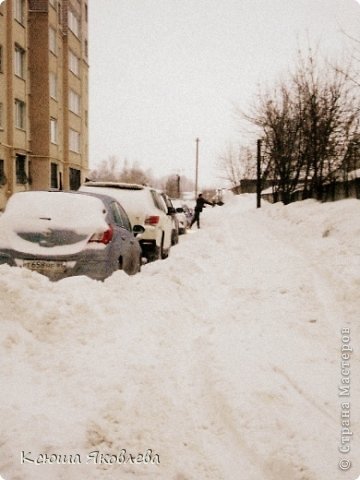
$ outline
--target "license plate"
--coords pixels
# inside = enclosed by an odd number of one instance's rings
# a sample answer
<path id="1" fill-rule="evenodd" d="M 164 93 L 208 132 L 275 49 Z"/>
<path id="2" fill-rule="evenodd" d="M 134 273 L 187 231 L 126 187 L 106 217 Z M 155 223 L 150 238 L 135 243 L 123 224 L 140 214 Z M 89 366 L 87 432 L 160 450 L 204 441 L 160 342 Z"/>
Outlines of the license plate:
<path id="1" fill-rule="evenodd" d="M 49 275 L 54 274 L 65 273 L 67 266 L 65 262 L 50 261 L 36 260 L 24 260 L 22 266 L 30 270 Z"/>

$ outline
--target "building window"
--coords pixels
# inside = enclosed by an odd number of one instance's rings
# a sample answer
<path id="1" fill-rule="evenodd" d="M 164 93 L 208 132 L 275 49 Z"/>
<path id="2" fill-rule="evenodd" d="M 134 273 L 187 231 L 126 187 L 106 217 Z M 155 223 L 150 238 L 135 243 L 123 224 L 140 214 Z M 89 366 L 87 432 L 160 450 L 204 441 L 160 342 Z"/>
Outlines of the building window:
<path id="1" fill-rule="evenodd" d="M 80 170 L 79 170 L 71 168 L 69 170 L 69 184 L 70 190 L 77 190 L 80 188 L 81 182 L 81 174 Z"/>
<path id="2" fill-rule="evenodd" d="M 75 36 L 79 38 L 79 34 L 80 30 L 79 20 L 72 10 L 69 10 L 68 15 L 68 23 L 69 29 L 73 32 Z"/>
<path id="3" fill-rule="evenodd" d="M 80 115 L 80 97 L 75 91 L 71 90 L 69 92 L 69 110 L 74 113 L 78 115 Z"/>
<path id="4" fill-rule="evenodd" d="M 24 184 L 28 183 L 28 177 L 26 171 L 26 156 L 18 154 L 16 156 L 16 183 L 20 184 Z"/>
<path id="5" fill-rule="evenodd" d="M 14 0 L 14 18 L 19 22 L 22 24 L 24 23 L 24 0 Z"/>
<path id="6" fill-rule="evenodd" d="M 86 3 L 84 7 L 85 13 L 85 21 L 88 22 L 88 6 Z"/>
<path id="7" fill-rule="evenodd" d="M 88 40 L 85 40 L 84 45 L 85 52 L 85 56 L 88 57 Z"/>
<path id="8" fill-rule="evenodd" d="M 50 51 L 56 55 L 57 53 L 57 48 L 56 33 L 55 29 L 51 27 L 49 27 L 49 47 Z"/>
<path id="9" fill-rule="evenodd" d="M 53 99 L 57 99 L 57 77 L 56 73 L 52 72 L 50 72 L 49 77 L 50 95 Z"/>
<path id="10" fill-rule="evenodd" d="M 24 74 L 25 70 L 24 66 L 25 64 L 25 53 L 24 49 L 17 45 L 16 44 L 15 49 L 14 65 L 15 73 L 19 78 L 24 78 Z"/>
<path id="11" fill-rule="evenodd" d="M 0 46 L 0 73 L 4 72 L 3 71 L 3 48 L 1 44 Z"/>
<path id="12" fill-rule="evenodd" d="M 15 126 L 20 129 L 25 129 L 25 104 L 23 101 L 16 99 L 15 102 Z"/>
<path id="13" fill-rule="evenodd" d="M 79 62 L 80 64 L 79 58 L 71 51 L 69 51 L 69 70 L 77 76 L 79 76 L 79 70 L 80 72 L 79 66 Z"/>
<path id="14" fill-rule="evenodd" d="M 57 121 L 55 118 L 51 118 L 50 121 L 50 137 L 51 143 L 56 144 L 58 143 L 58 126 Z"/>
<path id="15" fill-rule="evenodd" d="M 0 159 L 0 187 L 6 184 L 7 183 L 7 179 L 5 173 L 5 167 L 4 163 L 5 163 L 3 159 Z"/>
<path id="16" fill-rule="evenodd" d="M 69 147 L 70 151 L 77 153 L 80 153 L 80 133 L 72 129 L 70 129 L 69 132 Z"/>
<path id="17" fill-rule="evenodd" d="M 2 130 L 4 126 L 4 108 L 3 103 L 0 103 L 0 130 Z"/>
<path id="18" fill-rule="evenodd" d="M 51 163 L 51 177 L 50 181 L 51 188 L 58 189 L 59 184 L 58 181 L 58 165 L 55 163 Z"/>

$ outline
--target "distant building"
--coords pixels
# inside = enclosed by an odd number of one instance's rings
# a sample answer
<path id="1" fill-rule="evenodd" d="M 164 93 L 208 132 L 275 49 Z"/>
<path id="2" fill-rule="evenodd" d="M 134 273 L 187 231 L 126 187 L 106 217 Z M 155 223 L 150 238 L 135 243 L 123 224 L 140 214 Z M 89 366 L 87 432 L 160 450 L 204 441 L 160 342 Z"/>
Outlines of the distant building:
<path id="1" fill-rule="evenodd" d="M 76 189 L 86 176 L 88 169 L 88 6 L 86 0 L 0 0 L 0 210 L 12 193 L 23 190 L 56 189 Z"/>

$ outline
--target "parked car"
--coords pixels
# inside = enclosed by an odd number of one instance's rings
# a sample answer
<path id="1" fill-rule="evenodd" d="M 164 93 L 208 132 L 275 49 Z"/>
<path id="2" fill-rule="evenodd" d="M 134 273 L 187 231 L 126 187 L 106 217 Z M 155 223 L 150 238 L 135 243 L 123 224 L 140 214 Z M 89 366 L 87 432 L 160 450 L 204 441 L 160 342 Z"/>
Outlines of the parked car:
<path id="1" fill-rule="evenodd" d="M 127 274 L 132 275 L 140 271 L 141 265 L 141 248 L 133 232 L 141 233 L 145 230 L 139 225 L 135 225 L 132 230 L 128 217 L 121 205 L 112 198 L 104 195 L 73 192 L 43 191 L 18 192 L 10 197 L 5 210 L 0 219 L 0 263 L 27 268 L 47 276 L 52 280 L 56 280 L 75 275 L 85 275 L 97 280 L 103 280 L 119 269 L 123 269 Z"/>
<path id="2" fill-rule="evenodd" d="M 189 225 L 189 223 L 183 207 L 183 204 L 181 200 L 176 199 L 171 201 L 175 209 L 177 220 L 178 218 L 179 228 L 179 234 L 181 235 L 186 233 L 187 232 L 187 228 Z"/>
<path id="3" fill-rule="evenodd" d="M 190 227 L 192 219 L 194 214 L 194 210 L 187 205 L 187 203 L 182 200 L 179 200 L 180 203 L 181 201 L 181 207 L 186 217 L 187 222 L 187 226 Z"/>
<path id="4" fill-rule="evenodd" d="M 169 254 L 172 243 L 172 233 L 173 227 L 172 214 L 168 209 L 160 192 L 152 187 L 135 184 L 112 182 L 90 181 L 80 187 L 80 191 L 87 192 L 100 192 L 113 197 L 120 202 L 126 211 L 132 224 L 137 224 L 143 226 L 145 231 L 141 236 L 140 243 L 144 256 L 150 261 L 167 258 Z"/>
<path id="5" fill-rule="evenodd" d="M 163 192 L 162 191 L 161 195 L 167 207 L 169 215 L 171 216 L 172 222 L 172 237 L 171 235 L 172 240 L 171 241 L 172 245 L 176 245 L 179 241 L 179 222 L 178 218 L 176 214 L 176 211 L 169 196 Z"/>

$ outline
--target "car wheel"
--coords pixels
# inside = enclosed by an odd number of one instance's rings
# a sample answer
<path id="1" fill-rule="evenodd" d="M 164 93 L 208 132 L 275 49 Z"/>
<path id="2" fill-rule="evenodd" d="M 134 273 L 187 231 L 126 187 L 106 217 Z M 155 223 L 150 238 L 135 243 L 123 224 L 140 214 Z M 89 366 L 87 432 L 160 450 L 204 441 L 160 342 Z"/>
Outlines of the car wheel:
<path id="1" fill-rule="evenodd" d="M 179 232 L 177 230 L 173 230 L 172 233 L 172 245 L 176 245 L 179 241 Z"/>
<path id="2" fill-rule="evenodd" d="M 155 244 L 154 248 L 151 250 L 147 251 L 145 255 L 149 263 L 150 262 L 151 262 L 161 259 L 162 245 L 160 247 Z"/>
<path id="3" fill-rule="evenodd" d="M 165 259 L 169 256 L 170 250 L 170 246 L 168 249 L 164 249 L 164 232 L 163 234 L 161 244 L 160 251 L 160 255 L 161 259 Z"/>
<path id="4" fill-rule="evenodd" d="M 140 271 L 141 265 L 141 259 L 137 258 L 137 256 L 135 255 L 130 255 L 132 256 L 128 257 L 120 263 L 120 260 L 119 263 L 119 269 L 123 269 L 126 274 L 130 275 L 134 275 Z"/>

